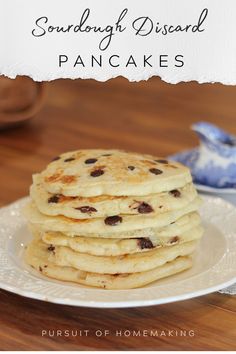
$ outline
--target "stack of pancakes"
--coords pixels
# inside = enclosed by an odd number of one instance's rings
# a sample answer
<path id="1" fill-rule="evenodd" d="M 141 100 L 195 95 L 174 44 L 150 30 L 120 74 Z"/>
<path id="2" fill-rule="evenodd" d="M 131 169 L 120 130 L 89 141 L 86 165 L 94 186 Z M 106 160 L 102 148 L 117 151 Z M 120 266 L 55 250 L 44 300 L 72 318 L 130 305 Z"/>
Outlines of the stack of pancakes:
<path id="1" fill-rule="evenodd" d="M 45 275 L 56 279 L 109 289 L 124 289 L 140 287 L 154 281 L 180 272 L 193 266 L 191 257 L 203 232 L 197 210 L 200 203 L 188 168 L 178 163 L 151 156 L 115 150 L 81 150 L 63 154 L 52 161 L 42 173 L 33 176 L 33 183 L 30 190 L 31 200 L 25 210 L 34 239 L 26 249 L 26 262 Z"/>

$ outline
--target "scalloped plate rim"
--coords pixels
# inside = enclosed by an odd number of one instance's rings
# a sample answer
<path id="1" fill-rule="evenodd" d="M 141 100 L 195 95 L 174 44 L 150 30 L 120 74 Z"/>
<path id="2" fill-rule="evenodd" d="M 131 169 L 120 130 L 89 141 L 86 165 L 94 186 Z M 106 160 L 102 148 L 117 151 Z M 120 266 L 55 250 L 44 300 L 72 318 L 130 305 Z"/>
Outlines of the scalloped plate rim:
<path id="1" fill-rule="evenodd" d="M 221 290 L 222 288 L 226 288 L 232 285 L 236 282 L 236 277 L 229 281 L 217 286 L 209 287 L 206 291 L 205 289 L 193 292 L 183 295 L 167 297 L 162 299 L 144 300 L 140 300 L 128 301 L 127 300 L 125 304 L 124 301 L 107 302 L 99 301 L 86 301 L 68 300 L 71 302 L 62 302 L 60 298 L 58 298 L 47 296 L 45 297 L 34 292 L 20 291 L 15 287 L 6 286 L 4 283 L 0 282 L 0 288 L 2 289 L 21 296 L 35 300 L 43 301 L 61 305 L 81 307 L 98 308 L 123 308 L 140 307 L 160 305 L 170 303 L 192 299 L 201 296 L 207 295 L 214 292 Z"/>

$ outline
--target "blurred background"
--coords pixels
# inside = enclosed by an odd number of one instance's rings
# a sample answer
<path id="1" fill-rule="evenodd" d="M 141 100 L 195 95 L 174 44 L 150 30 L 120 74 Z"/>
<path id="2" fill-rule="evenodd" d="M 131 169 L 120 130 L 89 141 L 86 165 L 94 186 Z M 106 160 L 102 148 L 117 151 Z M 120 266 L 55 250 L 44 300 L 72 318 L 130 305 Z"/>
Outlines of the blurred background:
<path id="1" fill-rule="evenodd" d="M 163 82 L 157 77 L 152 78 L 146 82 L 130 83 L 125 79 L 119 78 L 102 83 L 91 80 L 58 80 L 48 83 L 36 83 L 27 77 L 22 77 L 12 80 L 1 77 L 0 82 L 0 179 L 1 187 L 0 206 L 10 202 L 27 194 L 33 172 L 40 171 L 54 157 L 65 151 L 83 148 L 119 148 L 164 156 L 196 146 L 198 142 L 196 135 L 190 129 L 191 123 L 203 120 L 216 124 L 232 133 L 236 134 L 236 87 L 224 86 L 220 84 L 199 84 L 195 82 L 172 85 Z"/>

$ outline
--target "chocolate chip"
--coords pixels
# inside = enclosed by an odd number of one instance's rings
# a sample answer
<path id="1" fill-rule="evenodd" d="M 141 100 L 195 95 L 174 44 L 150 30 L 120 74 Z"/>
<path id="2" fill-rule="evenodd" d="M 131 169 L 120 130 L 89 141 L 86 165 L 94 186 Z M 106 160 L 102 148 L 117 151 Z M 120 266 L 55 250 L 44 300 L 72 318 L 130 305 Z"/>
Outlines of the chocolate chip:
<path id="1" fill-rule="evenodd" d="M 44 268 L 47 268 L 48 266 L 49 265 L 44 265 Z"/>
<path id="2" fill-rule="evenodd" d="M 122 217 L 121 217 L 117 215 L 113 216 L 111 216 L 107 217 L 104 221 L 106 225 L 112 226 L 116 226 L 118 224 L 122 222 Z"/>
<path id="3" fill-rule="evenodd" d="M 128 166 L 128 169 L 132 171 L 136 168 L 133 166 Z"/>
<path id="4" fill-rule="evenodd" d="M 93 177 L 98 177 L 104 174 L 104 171 L 102 169 L 98 169 L 93 171 L 89 174 Z"/>
<path id="5" fill-rule="evenodd" d="M 68 162 L 73 161 L 76 159 L 72 157 L 70 158 L 68 158 L 64 160 L 64 162 Z"/>
<path id="6" fill-rule="evenodd" d="M 156 175 L 162 174 L 164 172 L 156 168 L 152 168 L 148 170 L 150 171 L 150 172 Z"/>
<path id="7" fill-rule="evenodd" d="M 169 193 L 175 197 L 175 198 L 179 198 L 181 195 L 180 191 L 176 189 L 169 192 Z"/>
<path id="8" fill-rule="evenodd" d="M 140 249 L 150 249 L 154 248 L 154 246 L 152 242 L 149 238 L 141 238 L 137 240 L 137 243 Z"/>
<path id="9" fill-rule="evenodd" d="M 55 249 L 56 248 L 52 245 L 51 244 L 48 248 L 48 252 L 49 251 L 53 252 Z"/>
<path id="10" fill-rule="evenodd" d="M 138 212 L 141 214 L 145 214 L 153 212 L 153 210 L 152 206 L 147 203 L 143 202 L 137 207 Z"/>
<path id="11" fill-rule="evenodd" d="M 43 267 L 39 266 L 39 271 L 42 272 L 42 268 Z"/>
<path id="12" fill-rule="evenodd" d="M 84 161 L 86 165 L 87 164 L 92 164 L 98 161 L 97 160 L 96 158 L 90 158 Z"/>
<path id="13" fill-rule="evenodd" d="M 156 162 L 164 164 L 168 164 L 168 160 L 163 159 L 159 159 L 154 161 L 156 161 Z"/>
<path id="14" fill-rule="evenodd" d="M 81 206 L 83 207 L 78 207 L 74 209 L 81 211 L 81 213 L 88 213 L 88 214 L 93 212 L 97 212 L 97 209 L 94 208 L 89 206 Z"/>
<path id="15" fill-rule="evenodd" d="M 60 196 L 58 195 L 54 195 L 48 199 L 48 203 L 58 203 L 60 199 Z"/>
<path id="16" fill-rule="evenodd" d="M 52 159 L 52 161 L 56 161 L 60 159 L 60 156 L 56 156 L 56 157 Z"/>
<path id="17" fill-rule="evenodd" d="M 170 244 L 177 243 L 179 241 L 179 237 L 177 236 L 176 236 L 172 238 L 171 239 L 169 242 Z"/>

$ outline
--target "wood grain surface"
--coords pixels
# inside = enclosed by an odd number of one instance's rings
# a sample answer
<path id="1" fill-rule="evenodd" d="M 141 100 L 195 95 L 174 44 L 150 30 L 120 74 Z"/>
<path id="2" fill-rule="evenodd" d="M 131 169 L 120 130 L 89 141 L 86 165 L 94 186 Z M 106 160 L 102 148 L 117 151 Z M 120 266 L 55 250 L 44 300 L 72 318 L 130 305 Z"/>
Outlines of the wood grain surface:
<path id="1" fill-rule="evenodd" d="M 200 85 L 196 83 L 179 84 L 171 86 L 162 82 L 157 78 L 142 83 L 129 83 L 123 79 L 119 78 L 107 82 L 58 80 L 48 84 L 46 102 L 41 112 L 26 125 L 0 132 L 0 207 L 28 194 L 32 173 L 40 170 L 54 157 L 62 152 L 80 148 L 120 148 L 165 156 L 172 153 L 193 147 L 197 144 L 196 136 L 189 128 L 192 122 L 203 120 L 208 120 L 236 134 L 236 87 L 227 87 L 220 85 Z M 142 350 L 236 350 L 236 298 L 216 293 L 186 301 L 158 306 L 128 309 L 93 309 L 62 306 L 21 297 L 2 290 L 0 290 L 0 350 L 116 350 Z M 98 330 L 109 330 L 108 336 L 95 336 Z M 155 330 L 159 332 L 159 336 L 145 336 L 146 331 Z M 144 336 L 131 336 L 134 330 L 143 332 Z M 57 337 L 53 331 L 59 330 Z"/>

